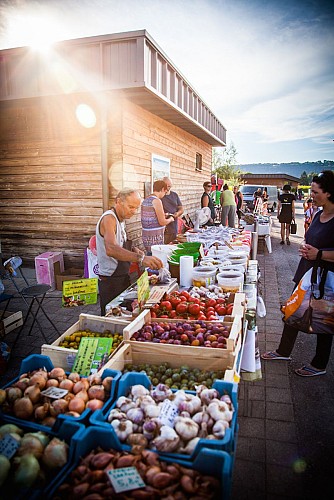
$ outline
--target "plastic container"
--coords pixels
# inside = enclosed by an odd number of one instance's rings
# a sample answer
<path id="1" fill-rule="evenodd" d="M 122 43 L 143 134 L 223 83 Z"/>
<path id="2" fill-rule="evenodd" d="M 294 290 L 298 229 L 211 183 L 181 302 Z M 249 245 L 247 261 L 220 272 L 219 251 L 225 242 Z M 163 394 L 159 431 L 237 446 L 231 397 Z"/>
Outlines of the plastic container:
<path id="1" fill-rule="evenodd" d="M 186 460 L 180 460 L 173 458 L 161 456 L 161 460 L 171 463 L 177 463 L 185 467 L 194 469 L 205 475 L 215 476 L 219 481 L 221 485 L 221 494 L 220 498 L 223 500 L 228 500 L 230 495 L 233 467 L 233 461 L 234 453 L 230 454 L 225 451 L 220 451 L 206 448 L 200 450 L 194 461 L 190 463 Z M 114 433 L 109 431 L 111 427 L 109 423 L 104 427 L 92 426 L 86 429 L 81 439 L 77 440 L 74 458 L 69 466 L 59 479 L 57 484 L 53 483 L 47 492 L 47 499 L 58 497 L 57 490 L 63 482 L 68 481 L 69 475 L 79 464 L 81 458 L 86 456 L 93 450 L 97 448 L 107 451 L 114 449 L 118 451 L 122 451 L 123 447 L 121 447 L 119 441 Z"/>
<path id="2" fill-rule="evenodd" d="M 224 266 L 224 265 L 219 267 L 219 273 L 229 271 L 231 271 L 244 274 L 245 270 L 245 268 L 243 264 L 229 264 Z"/>
<path id="3" fill-rule="evenodd" d="M 225 436 L 221 439 L 207 439 L 201 438 L 194 450 L 192 454 L 171 453 L 158 453 L 162 458 L 169 457 L 179 460 L 185 460 L 192 462 L 202 448 L 207 448 L 226 451 L 230 452 L 234 450 L 234 444 L 238 413 L 238 406 L 237 395 L 238 387 L 236 383 L 216 380 L 212 387 L 218 391 L 220 395 L 227 394 L 230 396 L 234 409 L 233 416 L 228 429 L 226 429 Z M 100 426 L 108 430 L 108 432 L 113 434 L 118 445 L 118 449 L 130 451 L 131 447 L 127 444 L 121 442 L 118 438 L 113 428 L 107 419 L 111 409 L 115 408 L 118 398 L 122 396 L 126 396 L 133 385 L 140 384 L 149 389 L 151 386 L 151 381 L 147 375 L 143 373 L 133 372 L 128 372 L 123 375 L 119 383 L 116 399 L 114 403 L 105 409 L 95 411 L 90 418 L 90 424 L 94 426 Z M 185 392 L 191 394 L 195 394 L 195 392 L 186 390 Z"/>
<path id="4" fill-rule="evenodd" d="M 204 259 L 200 261 L 200 266 L 209 267 L 213 267 L 218 268 L 223 265 L 223 261 L 219 259 L 217 259 L 213 257 L 208 257 L 210 258 L 204 258 Z"/>
<path id="5" fill-rule="evenodd" d="M 177 247 L 176 245 L 152 245 L 151 248 L 152 255 L 161 259 L 164 265 L 164 267 L 168 267 L 168 258 L 171 254 Z"/>
<path id="6" fill-rule="evenodd" d="M 201 287 L 202 286 L 207 287 L 210 285 L 215 284 L 216 280 L 216 267 L 208 266 L 209 267 L 202 266 L 198 266 L 193 269 L 193 278 L 192 280 L 193 286 Z"/>
<path id="7" fill-rule="evenodd" d="M 48 372 L 52 370 L 54 366 L 50 358 L 44 355 L 32 354 L 22 361 L 18 377 L 7 383 L 3 388 L 4 389 L 15 384 L 19 379 L 22 374 L 43 368 Z M 115 400 L 119 380 L 120 380 L 122 373 L 117 370 L 105 369 L 102 374 L 102 380 L 109 376 L 113 377 L 109 398 L 106 400 L 103 407 L 111 404 Z M 52 431 L 57 430 L 64 419 L 67 422 L 76 422 L 85 424 L 93 412 L 89 409 L 85 409 L 79 418 L 63 414 L 58 415 L 55 423 L 52 427 Z M 7 422 L 20 426 L 25 421 L 14 416 L 3 412 L 0 405 L 0 418 L 6 418 Z M 43 424 L 37 422 L 28 422 L 33 426 L 36 431 L 41 431 L 48 432 L 51 430 L 49 426 L 41 425 Z"/>
<path id="8" fill-rule="evenodd" d="M 244 274 L 240 272 L 230 271 L 224 271 L 217 274 L 217 278 L 218 284 L 224 292 L 232 292 L 236 293 L 242 290 L 244 279 Z"/>

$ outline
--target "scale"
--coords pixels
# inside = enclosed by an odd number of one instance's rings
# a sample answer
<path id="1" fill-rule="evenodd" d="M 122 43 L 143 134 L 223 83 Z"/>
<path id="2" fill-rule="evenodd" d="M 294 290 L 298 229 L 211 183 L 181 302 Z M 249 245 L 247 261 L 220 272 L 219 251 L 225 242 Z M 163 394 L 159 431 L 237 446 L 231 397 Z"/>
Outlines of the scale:
<path id="1" fill-rule="evenodd" d="M 202 226 L 203 226 L 208 222 L 211 217 L 211 211 L 209 207 L 203 207 L 203 208 L 196 210 L 195 215 L 194 229 L 197 230 Z"/>

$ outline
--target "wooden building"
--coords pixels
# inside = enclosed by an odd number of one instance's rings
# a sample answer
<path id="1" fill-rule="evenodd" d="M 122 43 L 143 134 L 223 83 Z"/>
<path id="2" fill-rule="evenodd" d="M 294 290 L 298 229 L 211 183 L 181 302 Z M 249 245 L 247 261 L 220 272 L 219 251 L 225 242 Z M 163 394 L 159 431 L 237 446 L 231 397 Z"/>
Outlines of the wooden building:
<path id="1" fill-rule="evenodd" d="M 191 215 L 199 208 L 203 181 L 210 179 L 212 146 L 224 146 L 226 142 L 226 130 L 198 94 L 145 30 L 140 31 L 78 39 L 58 43 L 47 53 L 38 52 L 26 47 L 0 51 L 0 105 L 1 109 L 0 142 L 1 151 L 0 166 L 1 244 L 4 257 L 18 254 L 28 263 L 44 251 L 63 251 L 66 265 L 76 265 L 83 262 L 84 250 L 95 231 L 96 222 L 104 210 L 111 206 L 116 192 L 123 187 L 137 187 L 143 196 L 150 188 L 153 176 L 159 177 L 159 168 L 169 168 L 174 188 L 179 194 L 187 213 Z M 141 235 L 140 213 L 128 222 L 128 234 L 140 245 Z"/>
<path id="2" fill-rule="evenodd" d="M 300 180 L 299 178 L 284 173 L 270 174 L 253 174 L 249 173 L 241 175 L 241 179 L 243 183 L 253 185 L 264 185 L 275 186 L 280 189 L 282 189 L 284 185 L 288 184 L 294 189 L 298 187 Z"/>

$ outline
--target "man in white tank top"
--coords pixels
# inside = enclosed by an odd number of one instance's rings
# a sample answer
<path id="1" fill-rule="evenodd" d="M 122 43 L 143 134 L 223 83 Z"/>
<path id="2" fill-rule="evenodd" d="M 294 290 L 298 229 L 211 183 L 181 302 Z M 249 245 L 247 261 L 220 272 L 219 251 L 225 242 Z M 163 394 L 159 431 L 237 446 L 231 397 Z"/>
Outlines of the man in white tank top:
<path id="1" fill-rule="evenodd" d="M 152 269 L 159 269 L 164 266 L 162 262 L 159 258 L 152 256 L 146 256 L 140 249 L 132 247 L 131 243 L 127 238 L 125 228 L 125 221 L 135 215 L 141 203 L 141 198 L 139 192 L 129 188 L 125 188 L 117 194 L 114 208 L 105 212 L 98 221 L 96 229 L 96 237 L 97 259 L 99 270 L 99 290 L 101 310 L 101 314 L 105 315 L 105 306 L 116 297 L 130 285 L 129 270 L 131 262 L 138 262 L 139 264 Z"/>

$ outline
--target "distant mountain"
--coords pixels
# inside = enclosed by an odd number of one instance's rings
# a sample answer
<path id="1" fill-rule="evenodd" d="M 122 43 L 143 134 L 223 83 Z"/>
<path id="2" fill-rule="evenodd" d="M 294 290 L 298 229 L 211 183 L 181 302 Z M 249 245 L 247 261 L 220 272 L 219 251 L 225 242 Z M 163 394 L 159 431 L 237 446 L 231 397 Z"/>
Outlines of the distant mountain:
<path id="1" fill-rule="evenodd" d="M 297 162 L 285 163 L 271 163 L 249 164 L 241 164 L 237 166 L 241 171 L 245 173 L 262 174 L 266 173 L 272 174 L 281 173 L 288 174 L 293 176 L 299 178 L 304 171 L 307 174 L 313 173 L 318 173 L 323 170 L 334 170 L 334 161 L 328 160 L 322 161 L 301 163 Z"/>

